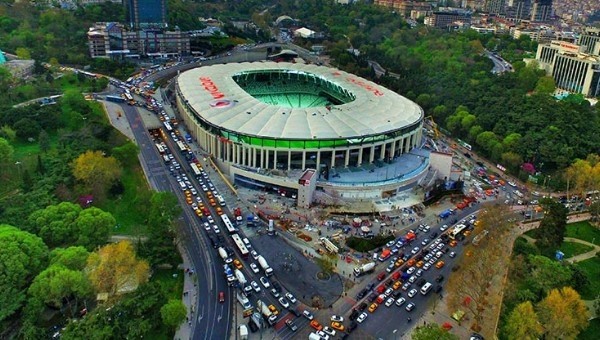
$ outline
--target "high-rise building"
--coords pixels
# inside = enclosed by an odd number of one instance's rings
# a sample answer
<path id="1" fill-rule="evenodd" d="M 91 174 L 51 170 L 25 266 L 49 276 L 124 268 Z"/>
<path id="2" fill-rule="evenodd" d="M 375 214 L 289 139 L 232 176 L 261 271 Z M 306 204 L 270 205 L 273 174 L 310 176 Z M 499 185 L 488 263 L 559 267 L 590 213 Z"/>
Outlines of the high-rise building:
<path id="1" fill-rule="evenodd" d="M 521 20 L 528 20 L 530 17 L 529 13 L 530 13 L 531 0 L 510 0 L 507 5 L 506 12 L 506 17 L 520 23 Z"/>
<path id="2" fill-rule="evenodd" d="M 165 28 L 167 25 L 167 0 L 127 0 L 127 16 L 130 27 L 134 29 L 159 28 Z"/>
<path id="3" fill-rule="evenodd" d="M 530 20 L 534 22 L 544 22 L 549 20 L 552 14 L 552 0 L 534 0 L 531 7 L 531 15 Z"/>
<path id="4" fill-rule="evenodd" d="M 578 42 L 577 40 L 578 45 L 582 46 L 583 52 L 596 55 L 600 55 L 600 28 L 588 27 L 584 31 L 579 37 Z"/>
<path id="5" fill-rule="evenodd" d="M 486 0 L 484 10 L 491 14 L 504 14 L 505 12 L 505 0 Z"/>
<path id="6" fill-rule="evenodd" d="M 585 47 L 563 41 L 553 41 L 549 44 L 539 44 L 536 57 L 540 67 L 545 70 L 547 74 L 551 75 L 555 81 L 557 88 L 566 91 L 576 93 L 580 93 L 588 97 L 596 97 L 600 95 L 600 56 L 581 52 Z"/>

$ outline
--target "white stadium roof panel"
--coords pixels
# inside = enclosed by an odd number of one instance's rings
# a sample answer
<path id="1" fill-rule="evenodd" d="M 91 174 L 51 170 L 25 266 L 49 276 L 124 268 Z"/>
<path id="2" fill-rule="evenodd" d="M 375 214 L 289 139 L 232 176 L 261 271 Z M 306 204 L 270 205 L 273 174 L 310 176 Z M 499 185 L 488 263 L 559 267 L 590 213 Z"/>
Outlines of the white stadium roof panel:
<path id="1" fill-rule="evenodd" d="M 423 115 L 422 109 L 415 103 L 383 87 L 359 77 L 339 70 L 322 66 L 301 64 L 266 62 L 227 64 L 200 67 L 184 72 L 178 78 L 179 89 L 190 105 L 207 121 L 222 128 L 243 134 L 280 139 L 327 139 L 354 138 L 366 135 L 377 135 L 422 121 Z M 281 70 L 294 70 L 313 74 L 342 87 L 354 95 L 355 100 L 344 104 L 326 107 L 290 108 L 266 104 L 251 96 L 234 81 L 233 75 L 250 71 L 278 71 Z M 230 103 L 228 105 L 214 105 L 217 100 Z"/>

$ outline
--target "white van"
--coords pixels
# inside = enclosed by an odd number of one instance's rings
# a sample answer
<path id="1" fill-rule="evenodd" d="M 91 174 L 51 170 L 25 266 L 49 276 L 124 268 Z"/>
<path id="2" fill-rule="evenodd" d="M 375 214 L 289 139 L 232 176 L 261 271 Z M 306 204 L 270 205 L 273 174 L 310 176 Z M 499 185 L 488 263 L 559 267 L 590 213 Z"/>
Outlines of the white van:
<path id="1" fill-rule="evenodd" d="M 427 293 L 431 290 L 432 286 L 432 284 L 428 282 L 427 282 L 422 286 L 420 291 L 422 295 L 427 295 Z"/>
<path id="2" fill-rule="evenodd" d="M 226 204 L 226 203 L 224 199 L 221 195 L 216 195 L 216 197 L 218 201 L 221 206 L 225 206 Z"/>

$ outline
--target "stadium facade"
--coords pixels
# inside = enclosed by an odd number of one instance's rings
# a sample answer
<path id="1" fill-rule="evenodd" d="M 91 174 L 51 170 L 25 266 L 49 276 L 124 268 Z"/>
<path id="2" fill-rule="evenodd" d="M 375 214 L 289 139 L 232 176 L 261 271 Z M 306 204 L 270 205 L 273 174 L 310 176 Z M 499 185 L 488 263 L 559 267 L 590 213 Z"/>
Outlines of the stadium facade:
<path id="1" fill-rule="evenodd" d="M 417 180 L 426 171 L 425 167 L 409 178 L 405 176 L 370 182 L 368 195 L 357 183 L 336 183 L 328 177 L 333 169 L 351 168 L 358 172 L 364 166 L 375 163 L 388 164 L 422 144 L 424 112 L 417 104 L 379 85 L 340 70 L 315 65 L 267 62 L 216 65 L 196 68 L 179 74 L 176 84 L 176 98 L 179 111 L 194 138 L 214 159 L 221 170 L 237 183 L 254 184 L 258 187 L 271 185 L 293 191 L 298 189 L 299 174 L 307 168 L 316 169 L 320 177 L 317 186 L 328 191 L 334 190 L 345 197 L 381 197 L 383 191 L 393 190 Z"/>

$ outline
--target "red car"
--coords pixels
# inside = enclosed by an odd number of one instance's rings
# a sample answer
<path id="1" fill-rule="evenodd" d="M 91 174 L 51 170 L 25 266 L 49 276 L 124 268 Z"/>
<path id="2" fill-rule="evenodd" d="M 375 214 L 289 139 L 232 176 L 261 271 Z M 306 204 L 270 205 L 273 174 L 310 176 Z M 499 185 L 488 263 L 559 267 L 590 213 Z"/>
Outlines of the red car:
<path id="1" fill-rule="evenodd" d="M 219 292 L 218 299 L 220 303 L 224 303 L 225 301 L 225 299 L 224 292 Z"/>

